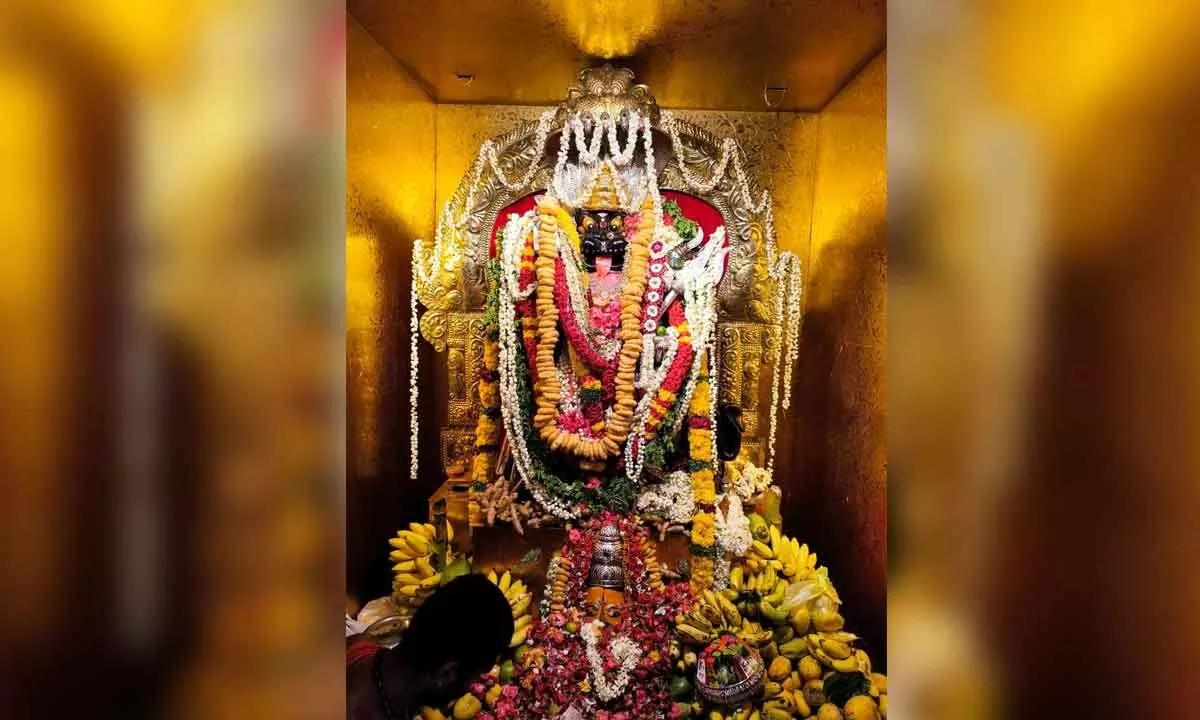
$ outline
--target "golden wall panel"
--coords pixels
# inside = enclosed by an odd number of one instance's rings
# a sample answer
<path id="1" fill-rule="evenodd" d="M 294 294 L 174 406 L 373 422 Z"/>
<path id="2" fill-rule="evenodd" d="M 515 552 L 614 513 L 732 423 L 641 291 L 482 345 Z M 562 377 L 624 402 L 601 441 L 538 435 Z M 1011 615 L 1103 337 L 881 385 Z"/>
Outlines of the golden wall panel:
<path id="1" fill-rule="evenodd" d="M 351 518 L 347 539 L 349 589 L 367 598 L 385 593 L 388 587 L 387 538 L 400 525 L 424 517 L 426 499 L 439 484 L 436 461 L 427 464 L 435 471 L 430 482 L 409 482 L 408 384 L 409 380 L 408 342 L 411 247 L 414 239 L 434 237 L 435 106 L 393 58 L 352 17 L 347 20 L 347 214 L 346 223 L 347 497 Z M 436 396 L 425 395 L 428 422 L 422 424 L 423 457 L 437 457 Z M 424 384 L 429 385 L 433 369 L 427 361 L 422 367 Z"/>
<path id="2" fill-rule="evenodd" d="M 805 475 L 800 485 L 803 501 L 789 506 L 789 526 L 803 528 L 808 540 L 820 548 L 845 601 L 846 621 L 875 648 L 883 649 L 886 617 L 887 459 L 886 344 L 887 256 L 886 233 L 886 55 L 880 55 L 820 115 L 811 245 L 804 280 L 804 314 L 795 407 L 781 425 L 779 466 L 800 468 Z"/>
<path id="3" fill-rule="evenodd" d="M 407 265 L 413 239 L 433 236 L 434 105 L 396 63 L 351 17 L 348 22 L 347 209 L 346 275 L 348 391 L 351 447 L 350 456 L 355 474 L 367 476 L 377 474 L 382 442 L 395 442 L 395 438 L 382 439 L 380 421 L 385 413 L 395 416 L 397 408 L 384 408 L 384 396 L 407 388 L 384 373 L 399 369 L 407 373 Z"/>
<path id="4" fill-rule="evenodd" d="M 462 179 L 472 167 L 481 145 L 485 140 L 510 130 L 524 121 L 535 121 L 546 108 L 542 107 L 499 105 L 437 105 L 437 132 L 436 185 L 437 207 L 439 211 L 453 194 Z"/>

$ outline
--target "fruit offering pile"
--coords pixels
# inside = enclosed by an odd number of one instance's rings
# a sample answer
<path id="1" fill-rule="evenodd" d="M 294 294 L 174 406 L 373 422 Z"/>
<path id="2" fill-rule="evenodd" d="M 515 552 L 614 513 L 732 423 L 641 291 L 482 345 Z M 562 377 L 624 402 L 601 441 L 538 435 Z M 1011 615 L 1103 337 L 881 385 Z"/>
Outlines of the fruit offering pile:
<path id="1" fill-rule="evenodd" d="M 688 613 L 675 618 L 679 647 L 671 649 L 676 671 L 670 685 L 675 703 L 669 717 L 711 720 L 777 720 L 814 717 L 820 720 L 876 720 L 887 717 L 887 678 L 873 671 L 867 652 L 855 647 L 857 636 L 845 631 L 839 598 L 825 567 L 818 566 L 816 554 L 755 514 L 749 519 L 755 538 L 747 554 L 733 563 L 728 587 L 719 591 L 705 591 Z M 729 632 L 759 652 L 767 666 L 767 679 L 760 695 L 735 707 L 711 705 L 695 689 L 696 667 Z"/>

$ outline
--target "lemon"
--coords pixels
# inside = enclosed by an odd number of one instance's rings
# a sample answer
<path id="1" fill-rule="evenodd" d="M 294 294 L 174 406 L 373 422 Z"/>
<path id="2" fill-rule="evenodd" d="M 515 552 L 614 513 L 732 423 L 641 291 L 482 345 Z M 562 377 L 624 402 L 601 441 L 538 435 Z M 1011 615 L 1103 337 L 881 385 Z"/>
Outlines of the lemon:
<path id="1" fill-rule="evenodd" d="M 816 716 L 818 720 L 842 720 L 842 714 L 836 706 L 829 703 L 821 705 Z"/>
<path id="2" fill-rule="evenodd" d="M 805 681 L 818 679 L 822 677 L 822 669 L 820 664 L 813 656 L 806 656 L 800 660 L 798 668 L 800 674 Z"/>
<path id="3" fill-rule="evenodd" d="M 869 696 L 863 695 L 857 695 L 849 699 L 844 707 L 844 713 L 846 720 L 880 720 L 879 708 L 874 701 Z"/>
<path id="4" fill-rule="evenodd" d="M 882 694 L 887 694 L 887 678 L 885 675 L 878 673 L 873 673 L 871 676 L 871 681 L 875 688 Z"/>
<path id="5" fill-rule="evenodd" d="M 471 694 L 463 695 L 455 704 L 452 713 L 455 720 L 469 720 L 479 713 L 482 706 L 479 700 Z"/>
<path id="6" fill-rule="evenodd" d="M 786 657 L 781 655 L 776 657 L 771 663 L 768 669 L 768 676 L 773 680 L 780 681 L 787 677 L 791 672 L 791 662 Z"/>

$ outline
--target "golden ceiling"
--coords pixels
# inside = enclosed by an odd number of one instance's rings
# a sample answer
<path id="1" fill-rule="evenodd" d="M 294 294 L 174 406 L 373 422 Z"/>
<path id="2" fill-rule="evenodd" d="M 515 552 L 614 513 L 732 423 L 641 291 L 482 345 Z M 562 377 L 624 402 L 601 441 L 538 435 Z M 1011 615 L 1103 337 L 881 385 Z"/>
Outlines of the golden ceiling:
<path id="1" fill-rule="evenodd" d="M 819 110 L 886 45 L 886 5 L 884 0 L 398 0 L 348 0 L 349 12 L 420 82 L 431 97 L 441 103 L 550 104 L 560 102 L 582 67 L 609 58 L 636 71 L 639 82 L 648 84 L 662 106 L 735 110 Z M 786 92 L 769 106 L 764 98 L 765 87 L 787 87 Z M 469 82 L 457 75 L 474 75 Z"/>

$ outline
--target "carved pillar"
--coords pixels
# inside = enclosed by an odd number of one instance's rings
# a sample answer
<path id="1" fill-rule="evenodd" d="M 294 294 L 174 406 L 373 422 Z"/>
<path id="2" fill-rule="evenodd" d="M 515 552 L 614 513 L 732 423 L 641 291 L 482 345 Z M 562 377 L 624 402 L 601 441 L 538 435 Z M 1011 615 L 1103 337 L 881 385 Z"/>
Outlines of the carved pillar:
<path id="1" fill-rule="evenodd" d="M 765 323 L 738 321 L 718 322 L 717 335 L 719 359 L 719 402 L 737 405 L 742 408 L 745 428 L 742 455 L 759 464 L 763 463 L 764 435 L 767 420 L 763 411 L 768 407 L 762 402 L 763 380 L 768 380 L 775 355 L 774 338 L 778 333 L 776 327 Z"/>

